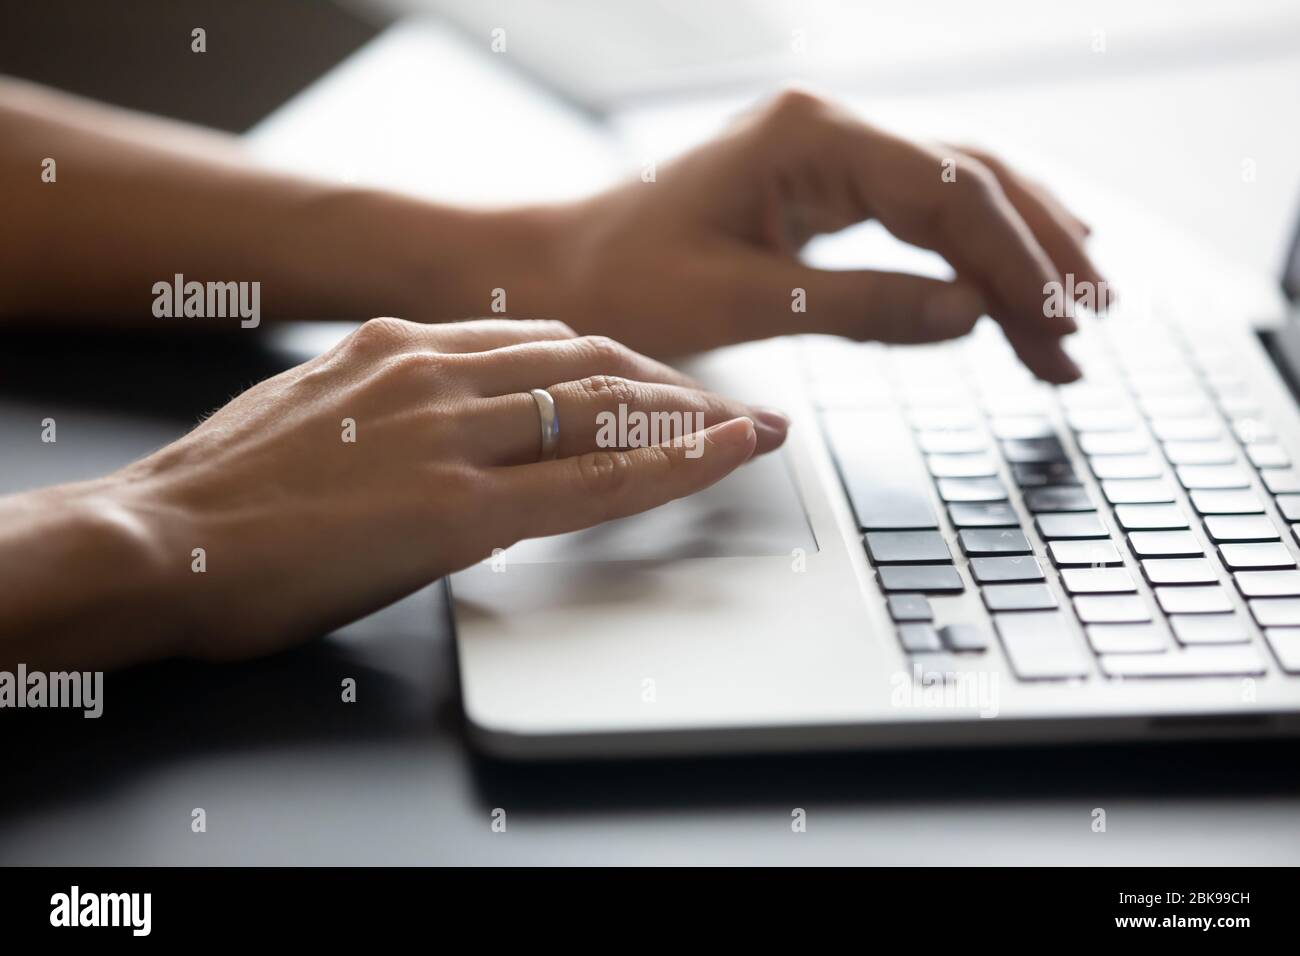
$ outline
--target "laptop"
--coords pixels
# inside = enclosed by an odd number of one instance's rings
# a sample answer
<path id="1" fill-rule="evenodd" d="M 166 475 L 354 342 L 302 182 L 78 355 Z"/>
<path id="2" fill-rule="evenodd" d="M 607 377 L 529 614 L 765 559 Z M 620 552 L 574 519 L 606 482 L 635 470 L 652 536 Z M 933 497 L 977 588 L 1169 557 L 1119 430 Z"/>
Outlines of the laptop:
<path id="1" fill-rule="evenodd" d="M 1300 728 L 1300 422 L 1294 389 L 1300 378 L 1300 313 L 1262 323 L 1228 322 L 1149 302 L 1141 309 L 1088 317 L 1067 346 L 1086 374 L 1080 383 L 1055 388 L 1032 379 L 988 319 L 959 343 L 897 347 L 805 335 L 721 350 L 694 361 L 688 370 L 719 391 L 762 399 L 789 412 L 794 422 L 783 450 L 751 463 L 704 494 L 589 531 L 521 544 L 452 578 L 462 699 L 474 739 L 491 754 L 525 759 L 1294 735 Z M 1282 285 L 1293 304 L 1300 293 L 1300 229 Z"/>

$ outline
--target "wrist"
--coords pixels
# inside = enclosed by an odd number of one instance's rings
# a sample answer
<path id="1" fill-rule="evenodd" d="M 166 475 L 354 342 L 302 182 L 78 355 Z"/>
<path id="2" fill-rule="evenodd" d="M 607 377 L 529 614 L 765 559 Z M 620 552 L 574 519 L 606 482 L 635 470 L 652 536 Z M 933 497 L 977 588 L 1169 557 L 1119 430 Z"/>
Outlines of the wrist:
<path id="1" fill-rule="evenodd" d="M 184 634 L 168 604 L 167 568 L 160 543 L 152 528 L 118 498 L 111 478 L 35 491 L 5 499 L 0 505 L 5 531 L 0 540 L 0 569 L 11 597 L 0 610 L 0 634 L 6 635 L 4 658 L 38 664 L 108 667 L 173 656 L 183 647 Z"/>
<path id="2" fill-rule="evenodd" d="M 573 207 L 558 205 L 489 210 L 462 209 L 377 191 L 360 191 L 340 201 L 350 225 L 344 230 L 361 240 L 351 256 L 350 274 L 360 268 L 364 274 L 360 284 L 365 290 L 357 307 L 367 314 L 391 314 L 414 321 L 438 322 L 499 315 L 522 318 L 563 318 L 573 299 L 563 251 L 574 215 Z"/>

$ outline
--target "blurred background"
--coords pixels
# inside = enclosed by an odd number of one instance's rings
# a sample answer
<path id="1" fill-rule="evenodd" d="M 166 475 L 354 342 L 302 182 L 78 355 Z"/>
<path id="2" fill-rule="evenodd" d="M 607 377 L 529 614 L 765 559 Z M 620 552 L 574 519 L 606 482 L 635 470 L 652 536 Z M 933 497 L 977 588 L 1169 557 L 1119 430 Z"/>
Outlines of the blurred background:
<path id="1" fill-rule="evenodd" d="M 562 0 L 2 0 L 0 70 L 115 103 L 239 132 L 253 131 L 268 159 L 342 178 L 368 180 L 468 202 L 503 202 L 587 192 L 630 167 L 669 154 L 713 131 L 724 116 L 791 79 L 839 96 L 881 122 L 920 133 L 978 139 L 1057 177 L 1073 174 L 1126 199 L 1244 268 L 1277 274 L 1300 197 L 1300 127 L 1295 108 L 1300 88 L 1300 6 L 1292 0 L 1100 0 L 1043 4 L 1031 0 L 886 2 L 835 0 L 656 0 L 652 3 Z M 611 162 L 608 139 L 591 135 L 592 126 L 616 129 L 622 154 Z M 192 55 L 188 35 L 196 25 L 207 30 L 207 54 Z"/>

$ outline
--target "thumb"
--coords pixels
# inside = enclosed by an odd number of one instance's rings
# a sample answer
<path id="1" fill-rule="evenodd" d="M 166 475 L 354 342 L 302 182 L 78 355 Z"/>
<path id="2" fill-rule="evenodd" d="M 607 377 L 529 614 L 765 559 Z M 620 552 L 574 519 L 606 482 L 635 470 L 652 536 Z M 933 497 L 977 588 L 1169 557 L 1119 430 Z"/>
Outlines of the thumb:
<path id="1" fill-rule="evenodd" d="M 797 265 L 769 272 L 761 287 L 767 290 L 764 303 L 752 313 L 770 325 L 765 331 L 769 335 L 807 332 L 837 334 L 855 339 L 897 343 L 921 343 L 949 339 L 967 334 L 987 309 L 982 296 L 974 287 L 964 283 L 932 279 L 911 274 L 866 270 L 836 271 L 813 269 Z"/>

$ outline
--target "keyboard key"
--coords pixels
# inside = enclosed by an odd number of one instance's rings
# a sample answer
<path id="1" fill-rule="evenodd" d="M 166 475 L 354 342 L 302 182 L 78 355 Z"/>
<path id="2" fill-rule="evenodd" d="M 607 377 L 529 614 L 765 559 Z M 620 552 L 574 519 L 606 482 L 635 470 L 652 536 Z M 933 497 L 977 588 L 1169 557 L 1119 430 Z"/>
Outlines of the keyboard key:
<path id="1" fill-rule="evenodd" d="M 1071 408 L 1066 417 L 1070 427 L 1077 432 L 1103 432 L 1130 431 L 1137 423 L 1137 417 L 1132 410 L 1125 408 Z"/>
<path id="2" fill-rule="evenodd" d="M 1220 423 L 1216 418 L 1206 416 L 1190 418 L 1154 418 L 1149 423 L 1152 431 L 1161 442 L 1180 441 L 1209 441 L 1217 439 L 1224 432 Z"/>
<path id="3" fill-rule="evenodd" d="M 1263 660 L 1252 645 L 1235 645 L 1197 647 L 1157 654 L 1125 654 L 1103 655 L 1099 658 L 1103 672 L 1112 678 L 1240 676 L 1260 675 L 1266 671 Z"/>
<path id="4" fill-rule="evenodd" d="M 977 583 L 1041 581 L 1045 579 L 1045 575 L 1037 559 L 1028 555 L 988 557 L 972 558 L 970 562 L 971 573 Z"/>
<path id="5" fill-rule="evenodd" d="M 1116 519 L 1122 529 L 1128 531 L 1185 529 L 1190 527 L 1187 517 L 1180 506 L 1173 504 L 1157 504 L 1155 505 L 1122 505 L 1115 508 Z"/>
<path id="6" fill-rule="evenodd" d="M 990 611 L 1024 611 L 1057 608 L 1057 602 L 1055 596 L 1045 584 L 998 584 L 983 587 L 982 594 L 985 604 Z"/>
<path id="7" fill-rule="evenodd" d="M 952 559 L 947 543 L 939 532 L 928 531 L 868 532 L 864 538 L 868 554 L 873 564 L 910 563 L 950 563 Z"/>
<path id="8" fill-rule="evenodd" d="M 936 482 L 940 496 L 947 503 L 989 502 L 1006 501 L 1008 497 L 1006 489 L 998 478 L 941 478 Z"/>
<path id="9" fill-rule="evenodd" d="M 1209 403 L 1203 398 L 1196 395 L 1169 395 L 1167 396 L 1148 396 L 1139 399 L 1139 405 L 1147 418 L 1191 418 L 1204 416 L 1210 412 Z"/>
<path id="10" fill-rule="evenodd" d="M 1237 461 L 1236 447 L 1225 441 L 1191 441 L 1189 442 L 1168 442 L 1164 444 L 1163 450 L 1170 463 L 1177 465 L 1227 465 Z"/>
<path id="11" fill-rule="evenodd" d="M 1205 518 L 1205 529 L 1211 540 L 1217 543 L 1223 542 L 1280 541 L 1279 532 L 1270 518 L 1260 515 L 1249 516 L 1211 516 Z"/>
<path id="12" fill-rule="evenodd" d="M 1218 465 L 1220 466 L 1178 466 L 1175 470 L 1181 484 L 1188 489 L 1242 489 L 1250 487 L 1250 479 L 1248 474 L 1242 467 Z"/>
<path id="13" fill-rule="evenodd" d="M 1224 514 L 1256 514 L 1263 513 L 1264 509 L 1261 499 L 1252 491 L 1234 491 L 1192 490 L 1189 496 L 1195 510 L 1201 515 Z"/>
<path id="14" fill-rule="evenodd" d="M 1180 643 L 1186 645 L 1249 643 L 1250 639 L 1250 631 L 1245 622 L 1235 613 L 1228 614 L 1206 614 L 1174 615 L 1169 618 L 1171 628 Z"/>
<path id="15" fill-rule="evenodd" d="M 1108 540 L 1056 540 L 1048 543 L 1048 552 L 1054 564 L 1058 567 L 1100 567 L 1122 565 L 1123 561 L 1114 544 Z"/>
<path id="16" fill-rule="evenodd" d="M 1289 674 L 1300 674 L 1300 627 L 1290 627 L 1286 628 L 1270 628 L 1265 631 L 1266 638 L 1283 671 Z"/>
<path id="17" fill-rule="evenodd" d="M 1168 639 L 1156 625 L 1149 623 L 1093 624 L 1086 627 L 1089 642 L 1097 654 L 1132 653 L 1149 653 L 1162 651 L 1168 647 Z"/>
<path id="18" fill-rule="evenodd" d="M 1168 395 L 1181 396 L 1186 393 L 1199 391 L 1200 384 L 1195 374 L 1187 368 L 1170 369 L 1162 367 L 1157 369 L 1129 371 L 1128 379 L 1130 387 L 1138 396 L 1164 396 Z"/>
<path id="19" fill-rule="evenodd" d="M 1096 512 L 1041 514 L 1035 520 L 1039 534 L 1044 540 L 1102 538 L 1109 537 L 1108 530 Z"/>
<path id="20" fill-rule="evenodd" d="M 1289 456 L 1281 446 L 1273 443 L 1248 444 L 1246 448 L 1248 457 L 1257 469 L 1276 468 L 1288 468 L 1292 464 Z"/>
<path id="21" fill-rule="evenodd" d="M 1152 619 L 1150 611 L 1143 599 L 1135 594 L 1118 594 L 1116 595 L 1087 595 L 1077 596 L 1073 599 L 1076 616 L 1085 624 L 1145 622 Z"/>
<path id="22" fill-rule="evenodd" d="M 1215 566 L 1206 558 L 1191 558 L 1189 559 L 1150 559 L 1141 561 L 1144 576 L 1152 586 L 1163 585 L 1196 584 L 1216 584 L 1219 580 Z"/>
<path id="23" fill-rule="evenodd" d="M 927 622 L 933 620 L 933 611 L 926 597 L 920 594 L 892 594 L 887 597 L 887 604 L 891 617 L 898 622 Z"/>
<path id="24" fill-rule="evenodd" d="M 1055 438 L 1055 432 L 1051 423 L 1047 418 L 1039 416 L 995 416 L 990 419 L 989 424 L 990 431 L 1000 440 L 1034 440 Z"/>
<path id="25" fill-rule="evenodd" d="M 1171 615 L 1178 614 L 1227 613 L 1233 610 L 1227 591 L 1219 585 L 1204 587 L 1160 587 L 1155 589 L 1156 598 L 1164 612 Z"/>
<path id="26" fill-rule="evenodd" d="M 1101 456 L 1088 460 L 1094 474 L 1099 480 L 1114 479 L 1148 479 L 1160 477 L 1164 472 L 1164 465 L 1157 457 L 1149 455 Z"/>
<path id="27" fill-rule="evenodd" d="M 1241 571 L 1234 573 L 1234 579 L 1243 596 L 1249 598 L 1272 597 L 1300 597 L 1300 569 L 1279 570 Z"/>
<path id="28" fill-rule="evenodd" d="M 1300 598 L 1267 598 L 1248 601 L 1249 607 L 1257 623 L 1262 627 L 1282 627 L 1300 626 Z"/>
<path id="29" fill-rule="evenodd" d="M 1062 405 L 1068 409 L 1128 407 L 1129 399 L 1127 391 L 1117 385 L 1101 384 L 1097 381 L 1092 381 L 1093 375 L 1083 380 L 1056 388 L 1056 395 Z M 1080 355 L 1076 349 L 1075 354 Z"/>
<path id="30" fill-rule="evenodd" d="M 912 443 L 912 436 L 895 414 L 863 412 L 855 409 L 831 409 L 823 412 L 822 419 L 828 443 L 837 465 L 860 529 L 865 531 L 904 529 L 938 529 L 938 517 L 927 488 L 928 481 Z"/>
<path id="31" fill-rule="evenodd" d="M 1300 521 L 1300 494 L 1284 494 L 1276 496 L 1275 501 L 1283 517 L 1289 522 L 1295 522 Z"/>
<path id="32" fill-rule="evenodd" d="M 1295 567 L 1296 563 L 1287 548 L 1280 542 L 1264 543 L 1224 544 L 1218 546 L 1220 558 L 1229 569 L 1263 569 Z"/>
<path id="33" fill-rule="evenodd" d="M 973 478 L 992 477 L 997 474 L 997 467 L 991 458 L 982 454 L 938 454 L 927 456 L 927 467 L 933 477 L 940 478 Z"/>
<path id="34" fill-rule="evenodd" d="M 1195 535 L 1188 531 L 1135 531 L 1128 535 L 1128 546 L 1138 558 L 1194 558 L 1206 553 Z"/>
<path id="35" fill-rule="evenodd" d="M 954 652 L 980 653 L 987 650 L 989 641 L 986 633 L 981 627 L 970 624 L 953 624 L 941 628 L 939 632 L 940 640 L 946 648 Z"/>
<path id="36" fill-rule="evenodd" d="M 1246 417 L 1257 417 L 1263 412 L 1255 397 L 1248 395 L 1224 395 L 1219 398 L 1219 406 L 1225 415 L 1233 418 Z"/>
<path id="37" fill-rule="evenodd" d="M 1000 614 L 995 616 L 995 625 L 1015 675 L 1023 680 L 1065 679 L 1086 677 L 1089 672 L 1087 654 L 1072 633 L 1065 617 L 1059 612 Z"/>
<path id="38" fill-rule="evenodd" d="M 1296 493 L 1300 491 L 1300 472 L 1290 468 L 1283 468 L 1279 469 L 1266 469 L 1260 472 L 1261 477 L 1268 490 L 1275 495 Z"/>
<path id="39" fill-rule="evenodd" d="M 1088 456 L 1130 455 L 1147 451 L 1150 447 L 1150 439 L 1141 431 L 1135 429 L 1126 431 L 1104 432 L 1087 432 L 1079 434 L 1077 439 L 1082 452 Z"/>
<path id="40" fill-rule="evenodd" d="M 1171 485 L 1164 479 L 1150 479 L 1148 480 L 1109 480 L 1101 482 L 1103 494 L 1112 505 L 1174 502 L 1175 498 Z"/>
<path id="41" fill-rule="evenodd" d="M 964 585 L 959 572 L 952 565 L 894 565 L 878 567 L 877 574 L 881 588 L 887 592 L 952 593 L 964 591 Z"/>
<path id="42" fill-rule="evenodd" d="M 939 636 L 932 624 L 926 623 L 909 623 L 898 626 L 898 636 L 903 647 L 909 653 L 940 651 L 942 647 Z"/>
<path id="43" fill-rule="evenodd" d="M 1072 466 L 1067 462 L 1048 462 L 1044 463 L 1033 463 L 1015 464 L 1011 466 L 1013 478 L 1019 487 L 1024 488 L 1060 485 L 1079 485 L 1079 480 Z"/>
<path id="44" fill-rule="evenodd" d="M 988 443 L 983 433 L 972 429 L 952 429 L 950 430 L 932 430 L 918 431 L 915 437 L 921 451 L 928 454 L 962 454 L 986 451 Z"/>
<path id="45" fill-rule="evenodd" d="M 1005 502 L 993 503 L 955 503 L 948 506 L 949 517 L 956 528 L 974 527 L 1018 527 L 1020 522 L 1015 510 Z"/>
<path id="46" fill-rule="evenodd" d="M 964 529 L 959 532 L 959 542 L 963 552 L 969 556 L 1008 554 L 1028 554 L 1032 552 L 1032 547 L 1022 530 L 1018 529 Z"/>
<path id="47" fill-rule="evenodd" d="M 1011 464 L 1058 462 L 1068 461 L 1068 457 L 1059 440 L 1054 438 L 1002 441 L 1002 456 Z"/>
<path id="48" fill-rule="evenodd" d="M 1114 568 L 1066 568 L 1061 571 L 1061 577 L 1064 588 L 1070 594 L 1113 593 L 1136 592 L 1136 587 L 1127 569 L 1120 567 Z"/>
<path id="49" fill-rule="evenodd" d="M 1246 445 L 1274 440 L 1275 436 L 1274 430 L 1266 423 L 1252 416 L 1235 417 L 1232 423 L 1232 428 L 1239 441 Z"/>
<path id="50" fill-rule="evenodd" d="M 1087 492 L 1082 487 L 1068 486 L 1053 486 L 1041 488 L 1027 489 L 1024 493 L 1025 506 L 1031 513 L 1054 512 L 1072 512 L 1093 511 L 1095 507 Z"/>

